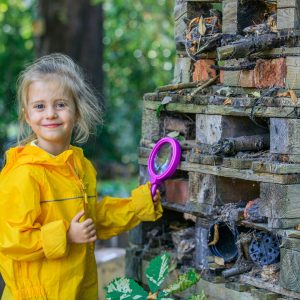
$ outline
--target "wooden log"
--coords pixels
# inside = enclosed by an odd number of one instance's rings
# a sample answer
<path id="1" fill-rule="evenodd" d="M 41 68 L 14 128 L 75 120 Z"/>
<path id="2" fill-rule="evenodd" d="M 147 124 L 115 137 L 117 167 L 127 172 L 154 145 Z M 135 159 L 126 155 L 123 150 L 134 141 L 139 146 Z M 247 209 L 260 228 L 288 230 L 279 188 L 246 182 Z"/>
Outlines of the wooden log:
<path id="1" fill-rule="evenodd" d="M 291 154 L 296 155 L 300 155 L 300 119 L 292 119 L 274 118 L 270 118 L 270 153 Z"/>
<path id="2" fill-rule="evenodd" d="M 296 292 L 300 292 L 300 271 L 299 273 L 300 265 L 300 255 L 299 248 L 297 249 L 292 249 L 282 246 L 280 252 L 280 258 L 281 256 L 280 265 L 280 276 L 279 278 L 280 282 L 280 286 L 288 290 L 294 291 Z"/>
<path id="3" fill-rule="evenodd" d="M 276 34 L 263 34 L 258 36 L 252 37 L 244 38 L 232 44 L 217 48 L 218 58 L 219 60 L 223 60 L 235 58 L 240 58 L 245 57 L 252 53 L 255 48 L 255 51 L 259 51 L 281 46 L 285 44 L 290 38 L 289 36 L 279 36 Z"/>
<path id="4" fill-rule="evenodd" d="M 267 183 L 261 183 L 260 188 L 260 210 L 261 214 L 270 218 L 276 219 L 281 218 L 289 219 L 296 218 L 300 218 L 300 203 L 299 199 L 300 191 L 300 184 L 290 185 L 286 185 Z"/>

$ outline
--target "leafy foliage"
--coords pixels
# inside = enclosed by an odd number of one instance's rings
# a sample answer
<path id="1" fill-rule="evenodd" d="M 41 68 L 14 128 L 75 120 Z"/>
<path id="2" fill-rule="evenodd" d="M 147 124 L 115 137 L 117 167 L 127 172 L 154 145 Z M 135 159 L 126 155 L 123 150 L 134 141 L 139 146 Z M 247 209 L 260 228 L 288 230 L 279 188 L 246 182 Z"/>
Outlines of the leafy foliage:
<path id="1" fill-rule="evenodd" d="M 141 287 L 133 280 L 125 277 L 126 278 L 118 278 L 114 280 L 105 288 L 107 292 L 107 299 L 110 300 L 132 299 L 147 300 L 147 296 L 148 296 L 147 292 Z"/>
<path id="2" fill-rule="evenodd" d="M 148 300 L 152 299 L 161 300 L 175 300 L 169 297 L 172 294 L 183 291 L 195 284 L 199 281 L 200 275 L 195 270 L 191 269 L 186 273 L 179 276 L 177 281 L 161 291 L 159 291 L 168 274 L 171 257 L 169 253 L 163 253 L 162 255 L 158 256 L 151 260 L 147 269 L 146 270 L 146 277 L 150 290 L 149 295 L 132 279 L 126 277 L 124 278 L 118 278 L 114 280 L 105 288 L 107 292 L 106 296 L 108 300 L 127 299 L 135 299 Z M 188 300 L 205 300 L 205 296 L 202 290 L 202 295 L 194 295 Z"/>
<path id="3" fill-rule="evenodd" d="M 15 100 L 16 91 L 15 87 L 18 74 L 23 68 L 25 63 L 29 62 L 33 57 L 32 17 L 33 7 L 33 0 L 24 1 L 22 0 L 16 0 L 12 1 L 8 0 L 0 0 L 0 25 L 1 29 L 0 34 L 0 115 L 0 141 L 2 146 L 4 141 L 9 135 L 13 135 L 13 131 L 12 133 L 8 131 L 9 125 L 15 123 L 17 118 Z"/>
<path id="4" fill-rule="evenodd" d="M 105 124 L 100 137 L 105 148 L 104 156 L 100 158 L 107 161 L 118 160 L 125 164 L 132 164 L 137 165 L 137 147 L 140 137 L 142 102 L 143 93 L 154 91 L 157 86 L 163 85 L 171 81 L 173 77 L 173 70 L 175 52 L 173 10 L 174 0 L 161 0 L 154 2 L 150 0 L 117 0 L 104 2 L 104 12 L 105 16 L 104 27 L 104 41 L 105 50 L 104 55 L 105 89 L 106 108 L 105 115 Z"/>
<path id="5" fill-rule="evenodd" d="M 151 292 L 153 293 L 157 292 L 168 274 L 169 269 L 169 265 L 170 255 L 167 253 L 161 254 L 163 255 L 158 256 L 152 260 L 149 264 L 148 268 L 146 270 L 146 278 Z"/>

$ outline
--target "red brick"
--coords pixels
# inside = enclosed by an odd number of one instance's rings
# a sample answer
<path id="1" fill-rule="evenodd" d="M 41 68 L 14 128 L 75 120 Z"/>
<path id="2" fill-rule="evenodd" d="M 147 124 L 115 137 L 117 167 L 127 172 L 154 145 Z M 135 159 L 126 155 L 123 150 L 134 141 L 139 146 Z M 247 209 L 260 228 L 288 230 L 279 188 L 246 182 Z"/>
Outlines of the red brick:
<path id="1" fill-rule="evenodd" d="M 240 74 L 240 83 L 241 87 L 255 87 L 254 74 L 254 70 L 242 70 Z"/>
<path id="2" fill-rule="evenodd" d="M 194 123 L 194 122 L 187 120 L 176 118 L 170 117 L 166 117 L 164 120 L 164 132 L 177 131 L 181 134 L 187 139 L 188 139 L 192 138 L 189 136 L 191 135 Z"/>
<path id="3" fill-rule="evenodd" d="M 182 179 L 171 179 L 166 181 L 165 182 L 166 198 L 168 202 L 180 204 L 184 204 L 188 201 L 189 197 L 189 185 L 188 180 Z"/>
<path id="4" fill-rule="evenodd" d="M 220 83 L 223 84 L 224 84 L 224 70 L 220 70 Z"/>
<path id="5" fill-rule="evenodd" d="M 260 88 L 268 88 L 272 86 L 283 87 L 285 86 L 286 68 L 287 70 L 286 65 L 285 58 L 280 58 L 276 59 L 270 60 L 265 60 L 259 59 L 254 70 L 254 75 L 255 87 Z"/>
<path id="6" fill-rule="evenodd" d="M 210 66 L 215 64 L 215 60 L 209 59 L 201 59 L 197 61 L 196 61 L 194 65 L 193 80 L 194 81 L 206 81 L 216 76 L 216 70 L 211 68 Z"/>

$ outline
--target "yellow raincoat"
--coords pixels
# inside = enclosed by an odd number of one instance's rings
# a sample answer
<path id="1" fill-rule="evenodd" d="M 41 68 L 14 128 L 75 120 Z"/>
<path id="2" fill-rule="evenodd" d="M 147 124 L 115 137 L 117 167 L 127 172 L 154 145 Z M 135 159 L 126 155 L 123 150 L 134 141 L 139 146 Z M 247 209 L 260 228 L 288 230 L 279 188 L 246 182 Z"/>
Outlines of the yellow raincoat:
<path id="1" fill-rule="evenodd" d="M 1 300 L 16 299 L 14 300 L 33 299 L 64 300 L 97 300 L 97 277 L 96 266 L 92 244 L 67 244 L 66 235 L 70 222 L 76 214 L 85 208 L 87 216 L 94 219 L 97 229 L 98 238 L 106 239 L 137 226 L 142 221 L 153 221 L 159 218 L 163 212 L 160 204 L 155 212 L 148 183 L 132 191 L 131 197 L 125 199 L 106 197 L 101 201 L 97 203 L 96 186 L 96 173 L 91 163 L 84 157 L 81 149 L 73 146 L 68 150 L 55 157 L 35 146 L 28 145 L 14 148 L 8 150 L 6 158 L 7 162 L 0 176 L 0 271 L 7 286 Z"/>

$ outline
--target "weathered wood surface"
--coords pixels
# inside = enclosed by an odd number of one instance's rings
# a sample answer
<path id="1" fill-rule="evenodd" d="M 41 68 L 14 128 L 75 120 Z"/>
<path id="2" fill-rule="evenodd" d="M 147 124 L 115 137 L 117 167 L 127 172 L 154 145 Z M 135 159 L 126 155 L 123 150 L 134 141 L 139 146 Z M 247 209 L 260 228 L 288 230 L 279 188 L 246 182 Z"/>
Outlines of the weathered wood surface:
<path id="1" fill-rule="evenodd" d="M 247 275 L 240 275 L 240 281 L 247 284 L 260 288 L 268 290 L 272 292 L 280 294 L 288 297 L 292 297 L 296 299 L 300 299 L 300 294 L 292 291 L 290 291 L 281 287 L 277 284 L 273 284 L 269 282 L 266 282 L 260 279 Z"/>
<path id="2" fill-rule="evenodd" d="M 289 174 L 300 173 L 300 164 L 285 163 L 273 162 L 266 162 L 263 160 L 259 160 L 261 161 L 253 161 L 251 167 L 250 167 L 253 171 L 258 173 L 262 172 L 263 173 L 282 174 Z"/>
<path id="3" fill-rule="evenodd" d="M 264 93 L 266 90 L 262 90 L 245 88 L 230 87 L 230 92 L 234 95 L 230 96 L 221 96 L 217 95 L 222 88 L 223 87 L 217 86 L 212 86 L 210 91 L 208 91 L 208 94 L 201 95 L 195 95 L 191 102 L 189 95 L 183 95 L 165 92 L 148 93 L 144 95 L 145 102 L 157 101 L 161 101 L 167 96 L 171 98 L 171 103 L 184 103 L 188 104 L 209 105 L 217 105 L 224 106 L 225 100 L 229 98 L 231 103 L 225 105 L 227 106 L 248 108 L 257 105 L 257 98 L 253 97 L 253 93 L 260 94 Z M 265 97 L 261 98 L 258 106 L 266 107 L 279 107 L 277 108 L 287 107 L 300 108 L 300 90 L 294 90 L 298 97 L 296 103 L 293 102 L 290 97 Z M 237 94 L 244 94 L 244 97 L 240 96 L 233 96 Z"/>
<path id="4" fill-rule="evenodd" d="M 237 42 L 224 46 L 217 48 L 218 59 L 223 60 L 237 58 L 242 58 L 247 56 L 253 52 L 253 49 L 257 49 L 255 50 L 258 51 L 279 47 L 285 45 L 287 41 L 292 38 L 289 36 L 284 36 L 286 35 L 279 36 L 276 34 L 263 34 L 261 35 L 242 39 Z"/>
<path id="5" fill-rule="evenodd" d="M 270 152 L 273 153 L 289 154 L 300 155 L 300 119 L 292 119 L 274 118 L 270 118 Z"/>
<path id="6" fill-rule="evenodd" d="M 297 7 L 299 0 L 277 0 L 277 8 L 295 7 Z"/>
<path id="7" fill-rule="evenodd" d="M 243 116 L 249 116 L 252 114 L 257 117 L 269 117 L 292 118 L 296 118 L 298 114 L 294 107 L 275 107 L 259 106 L 253 110 L 249 107 L 236 107 L 221 105 L 203 105 L 180 103 L 168 103 L 166 106 L 166 110 L 172 112 L 190 113 L 193 114 L 197 113 L 202 114 L 222 115 Z M 157 110 L 160 104 L 156 101 L 144 101 L 144 108 L 155 110 Z"/>
<path id="8" fill-rule="evenodd" d="M 223 5 L 222 9 L 223 15 L 222 26 L 222 30 L 223 34 L 236 34 L 237 32 L 237 24 L 238 4 L 239 0 L 223 0 Z"/>
<path id="9" fill-rule="evenodd" d="M 300 87 L 300 57 L 293 56 L 295 57 L 288 56 L 286 59 L 287 74 L 286 77 L 286 85 L 288 89 L 299 89 Z"/>
<path id="10" fill-rule="evenodd" d="M 279 2 L 279 6 L 277 9 L 277 29 L 299 29 L 299 11 L 300 1 L 281 1 Z"/>
<path id="11" fill-rule="evenodd" d="M 143 109 L 142 122 L 142 134 L 143 138 L 149 140 L 153 141 L 157 141 L 159 139 L 160 135 L 160 130 L 161 128 L 160 121 L 157 116 L 155 111 L 147 109 Z"/>
<path id="12" fill-rule="evenodd" d="M 280 269 L 280 286 L 286 289 L 296 292 L 300 293 L 300 254 L 299 249 L 294 248 L 294 249 L 290 248 L 291 245 L 288 245 L 288 247 L 285 247 L 284 244 L 282 248 L 281 246 L 280 255 L 280 259 L 281 257 L 280 264 L 281 268 Z M 297 243 L 299 248 L 299 243 L 298 241 L 298 243 Z"/>
<path id="13" fill-rule="evenodd" d="M 255 173 L 251 170 L 240 170 L 222 167 L 223 166 L 217 166 L 203 165 L 186 162 L 181 162 L 178 169 L 183 171 L 200 172 L 198 173 L 208 174 L 226 177 L 238 178 L 246 180 L 254 181 L 275 183 L 282 184 L 293 184 L 300 183 L 300 174 L 287 174 L 289 175 L 283 174 L 283 175 L 263 173 Z M 139 164 L 147 165 L 147 159 L 143 158 L 139 158 Z"/>
<path id="14" fill-rule="evenodd" d="M 188 83 L 191 81 L 192 73 L 192 65 L 191 58 L 187 57 L 176 57 L 176 61 L 174 71 L 174 82 L 179 83 Z"/>
<path id="15" fill-rule="evenodd" d="M 268 227 L 271 229 L 291 229 L 300 224 L 300 218 L 268 218 Z"/>
<path id="16" fill-rule="evenodd" d="M 291 56 L 300 56 L 300 47 L 283 47 L 279 48 L 275 48 L 258 52 L 256 52 L 250 55 L 250 58 L 273 58 Z"/>
<path id="17" fill-rule="evenodd" d="M 289 185 L 285 185 L 268 183 L 261 183 L 260 188 L 260 210 L 261 214 L 270 218 L 278 219 L 281 218 L 287 219 L 300 218 L 300 203 L 299 199 L 300 195 L 300 184 Z M 293 224 L 298 221 L 292 220 Z M 279 222 L 274 220 L 274 224 Z"/>

